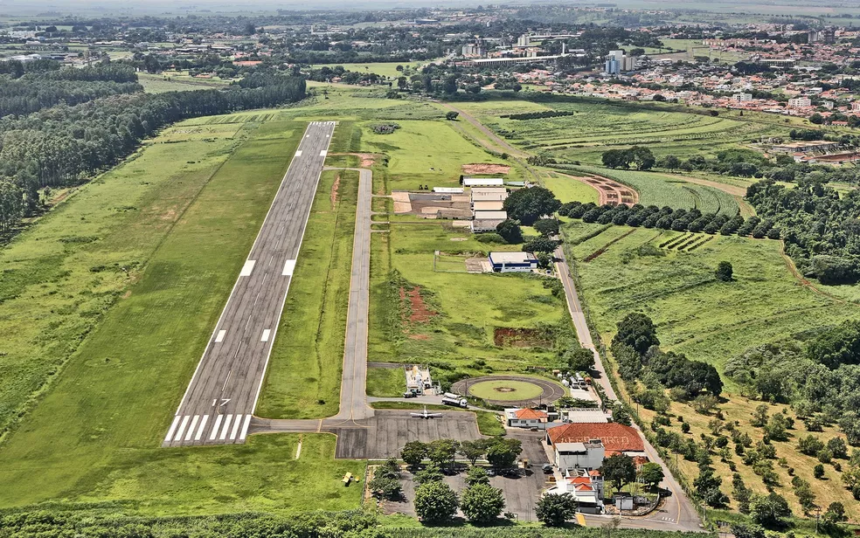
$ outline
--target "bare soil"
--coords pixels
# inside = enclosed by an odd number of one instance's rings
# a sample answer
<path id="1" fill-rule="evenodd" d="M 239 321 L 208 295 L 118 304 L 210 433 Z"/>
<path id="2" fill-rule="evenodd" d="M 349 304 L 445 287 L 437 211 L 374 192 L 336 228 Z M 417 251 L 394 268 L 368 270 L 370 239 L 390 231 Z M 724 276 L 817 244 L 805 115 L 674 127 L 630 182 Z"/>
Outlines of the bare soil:
<path id="1" fill-rule="evenodd" d="M 339 186 L 341 178 L 340 174 L 338 174 L 332 186 L 330 195 L 330 199 L 332 207 L 336 206 L 338 195 Z"/>
<path id="2" fill-rule="evenodd" d="M 422 323 L 428 323 L 433 316 L 437 315 L 437 312 L 430 310 L 427 306 L 420 294 L 421 287 L 417 286 L 411 290 L 407 290 L 403 287 L 400 288 L 400 294 L 401 300 L 404 304 L 408 299 L 410 306 L 410 312 L 408 318 L 404 320 L 411 324 Z"/>
<path id="3" fill-rule="evenodd" d="M 494 329 L 494 344 L 499 347 L 511 346 L 512 347 L 551 347 L 552 343 L 546 336 L 543 331 L 537 329 L 511 328 L 499 327 Z"/>
<path id="4" fill-rule="evenodd" d="M 464 174 L 508 174 L 511 167 L 506 165 L 493 164 L 489 163 L 471 163 L 462 165 L 462 170 Z"/>

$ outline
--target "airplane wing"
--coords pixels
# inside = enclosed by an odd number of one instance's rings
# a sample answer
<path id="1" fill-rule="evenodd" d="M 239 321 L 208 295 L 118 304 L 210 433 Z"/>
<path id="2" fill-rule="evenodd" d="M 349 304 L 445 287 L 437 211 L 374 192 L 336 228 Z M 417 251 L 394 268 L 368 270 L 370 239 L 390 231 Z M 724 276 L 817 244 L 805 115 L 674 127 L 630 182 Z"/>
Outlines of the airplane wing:
<path id="1" fill-rule="evenodd" d="M 411 416 L 416 417 L 422 417 L 425 416 L 421 413 L 410 413 Z"/>
<path id="2" fill-rule="evenodd" d="M 442 416 L 442 413 L 429 413 L 425 416 L 427 416 L 427 418 L 433 418 Z"/>

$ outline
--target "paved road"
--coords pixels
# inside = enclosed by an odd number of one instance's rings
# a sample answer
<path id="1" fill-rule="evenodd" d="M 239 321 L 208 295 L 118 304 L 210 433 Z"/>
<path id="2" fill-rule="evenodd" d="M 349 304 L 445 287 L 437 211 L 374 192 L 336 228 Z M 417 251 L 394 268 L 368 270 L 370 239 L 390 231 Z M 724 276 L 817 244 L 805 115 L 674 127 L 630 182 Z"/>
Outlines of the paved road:
<path id="1" fill-rule="evenodd" d="M 660 485 L 671 492 L 671 496 L 667 497 L 660 509 L 640 518 L 621 518 L 625 522 L 622 526 L 638 528 L 651 528 L 657 530 L 681 530 L 698 531 L 702 530 L 701 521 L 693 505 L 655 449 L 644 436 L 636 423 L 632 426 L 638 430 L 644 442 L 645 451 L 650 461 L 660 464 L 663 469 L 665 479 Z M 608 399 L 614 401 L 618 399 L 611 385 L 600 356 L 593 343 L 585 316 L 565 258 L 563 250 L 560 248 L 555 251 L 556 269 L 564 287 L 569 311 L 582 347 L 593 350 L 595 358 L 594 370 L 600 375 L 594 379 L 603 389 Z"/>
<path id="2" fill-rule="evenodd" d="M 359 173 L 359 183 L 350 285 L 350 290 L 339 411 L 334 420 L 354 421 L 372 417 L 375 412 L 367 405 L 366 392 L 368 320 L 369 312 L 369 292 L 371 213 L 372 191 L 372 172 L 366 169 L 357 169 Z"/>
<path id="3" fill-rule="evenodd" d="M 315 193 L 335 126 L 335 122 L 311 122 L 308 127 L 283 179 L 259 233 L 166 435 L 162 446 L 244 443 L 262 384 Z"/>

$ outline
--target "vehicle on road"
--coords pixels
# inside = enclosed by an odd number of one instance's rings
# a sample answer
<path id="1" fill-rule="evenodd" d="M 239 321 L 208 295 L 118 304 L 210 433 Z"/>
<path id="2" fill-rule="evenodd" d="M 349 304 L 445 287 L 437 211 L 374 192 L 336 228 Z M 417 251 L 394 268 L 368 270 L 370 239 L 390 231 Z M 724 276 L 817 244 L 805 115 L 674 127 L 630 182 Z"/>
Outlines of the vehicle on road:
<path id="1" fill-rule="evenodd" d="M 422 413 L 409 413 L 414 417 L 425 419 L 430 419 L 442 416 L 442 413 L 429 413 L 425 405 Z"/>
<path id="2" fill-rule="evenodd" d="M 418 394 L 412 391 L 411 391 L 404 392 L 403 397 L 404 398 L 416 398 Z"/>
<path id="3" fill-rule="evenodd" d="M 451 398 L 446 395 L 442 400 L 442 404 L 464 408 L 468 407 L 468 401 L 464 398 Z"/>

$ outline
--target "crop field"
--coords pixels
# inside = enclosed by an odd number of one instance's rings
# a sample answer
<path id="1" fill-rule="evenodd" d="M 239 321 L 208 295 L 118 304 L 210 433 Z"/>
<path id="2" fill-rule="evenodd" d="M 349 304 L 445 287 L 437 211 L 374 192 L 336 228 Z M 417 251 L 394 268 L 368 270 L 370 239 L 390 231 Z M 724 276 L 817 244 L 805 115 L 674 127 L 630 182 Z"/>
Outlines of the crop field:
<path id="1" fill-rule="evenodd" d="M 838 307 L 834 301 L 803 286 L 788 271 L 780 253 L 781 242 L 719 235 L 691 252 L 668 248 L 659 249 L 659 245 L 685 233 L 641 229 L 613 244 L 601 255 L 586 263 L 579 261 L 621 235 L 627 227 L 613 226 L 575 246 L 572 250 L 591 321 L 607 344 L 615 330 L 615 324 L 628 312 L 643 311 L 655 321 L 664 349 L 685 353 L 692 359 L 709 362 L 721 369 L 726 360 L 753 346 L 778 341 L 807 330 L 831 326 L 857 315 L 854 309 Z M 600 230 L 603 226 L 574 221 L 564 226 L 564 233 L 570 242 Z M 726 284 L 714 278 L 715 267 L 723 260 L 732 262 L 735 281 Z M 655 247 L 661 255 L 655 255 L 652 249 L 638 249 L 647 243 Z M 736 389 L 728 381 L 727 390 Z"/>
<path id="2" fill-rule="evenodd" d="M 583 203 L 594 202 L 592 203 L 599 204 L 599 195 L 596 189 L 580 181 L 567 177 L 556 172 L 547 171 L 542 174 L 542 182 L 544 186 L 552 191 L 560 201 L 564 203 L 574 201 L 579 201 Z"/>
<path id="3" fill-rule="evenodd" d="M 190 378 L 306 124 L 286 121 L 260 124 L 250 123 L 236 136 L 234 126 L 207 141 L 194 136 L 183 142 L 181 133 L 190 126 L 182 122 L 148 144 L 137 156 L 86 186 L 0 252 L 3 274 L 0 310 L 4 378 L 2 404 L 7 421 L 35 395 L 39 400 L 5 441 L 0 457 L 0 508 L 48 501 L 97 503 L 118 501 L 129 510 L 149 514 L 206 514 L 266 509 L 274 511 L 357 507 L 359 491 L 342 487 L 339 478 L 348 470 L 361 476 L 364 463 L 333 460 L 334 437 L 305 435 L 301 459 L 293 461 L 299 436 L 264 436 L 241 447 L 218 447 L 195 450 L 158 448 L 164 432 Z"/>
<path id="4" fill-rule="evenodd" d="M 295 280 L 290 289 L 279 328 L 258 409 L 259 415 L 274 418 L 319 418 L 337 414 L 338 408 L 350 280 L 351 261 L 357 197 L 358 173 L 353 171 L 325 171 L 321 177 L 295 270 Z"/>
<path id="5" fill-rule="evenodd" d="M 391 225 L 389 233 L 372 235 L 370 336 L 369 341 L 369 360 L 391 362 L 431 361 L 431 365 L 442 364 L 474 374 L 523 369 L 528 365 L 554 365 L 557 343 L 563 339 L 574 340 L 562 295 L 555 296 L 549 287 L 553 280 L 526 274 L 480 274 L 433 272 L 434 251 L 484 253 L 488 250 L 518 250 L 519 246 L 495 245 L 491 247 L 476 241 L 467 231 L 448 230 L 440 224 L 431 222 L 425 225 Z M 517 331 L 524 329 L 532 341 L 525 340 L 522 345 L 496 345 L 497 329 Z"/>
<path id="6" fill-rule="evenodd" d="M 616 170 L 584 166 L 580 166 L 575 169 L 610 178 L 633 187 L 640 195 L 639 203 L 643 205 L 669 206 L 676 209 L 691 209 L 696 208 L 705 213 L 717 213 L 733 216 L 739 212 L 738 202 L 731 194 L 710 186 L 691 183 L 667 174 L 629 170 Z"/>
<path id="7" fill-rule="evenodd" d="M 621 102 L 598 102 L 584 99 L 576 102 L 531 103 L 520 100 L 513 101 L 499 100 L 477 103 L 463 103 L 462 107 L 474 114 L 485 124 L 517 146 L 534 153 L 546 153 L 554 158 L 594 165 L 599 164 L 603 152 L 609 149 L 634 145 L 646 145 L 659 157 L 671 153 L 683 159 L 692 155 L 712 156 L 718 151 L 752 141 L 761 136 L 782 133 L 785 129 L 771 123 L 726 118 L 723 110 L 718 117 L 668 110 L 652 110 Z M 514 112 L 553 110 L 573 112 L 572 116 L 525 120 L 514 120 L 502 117 Z"/>

